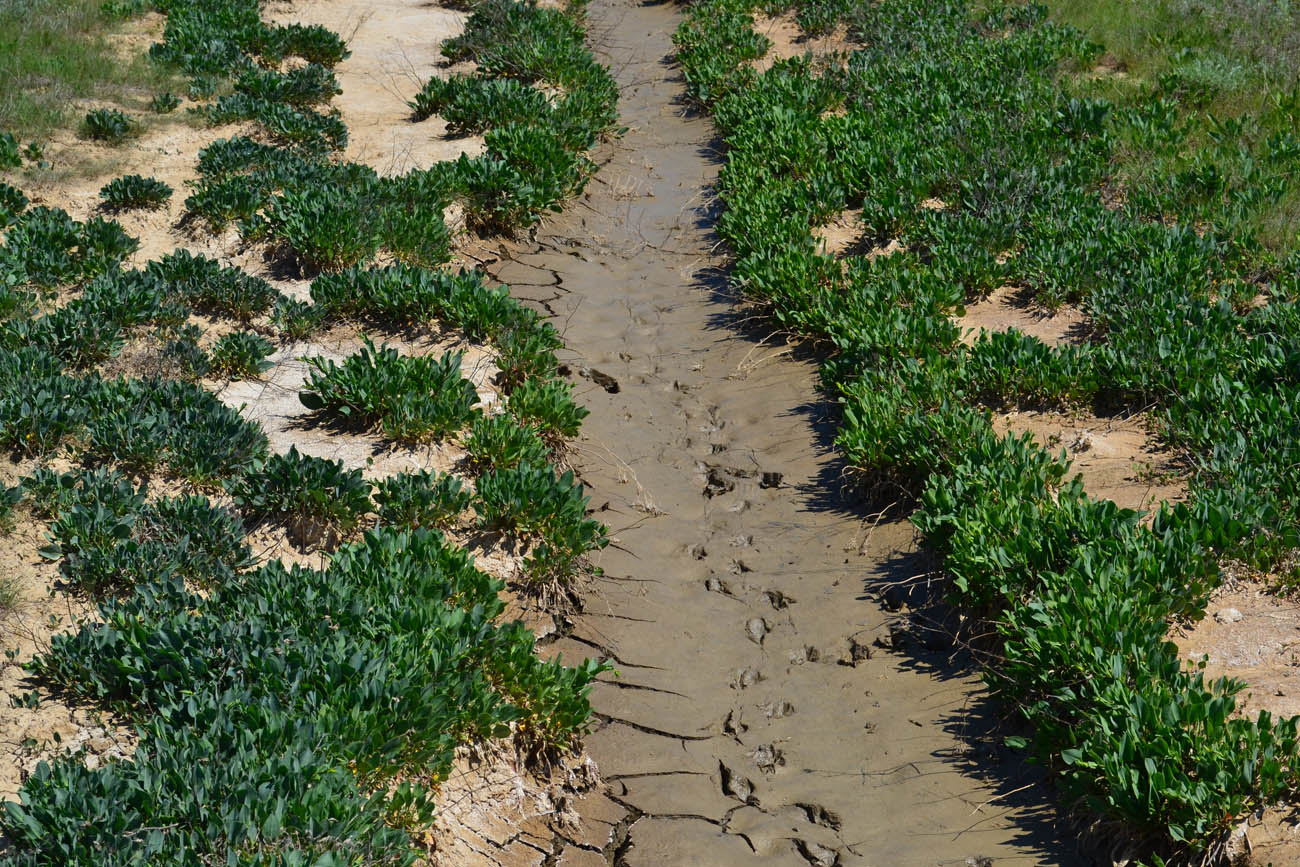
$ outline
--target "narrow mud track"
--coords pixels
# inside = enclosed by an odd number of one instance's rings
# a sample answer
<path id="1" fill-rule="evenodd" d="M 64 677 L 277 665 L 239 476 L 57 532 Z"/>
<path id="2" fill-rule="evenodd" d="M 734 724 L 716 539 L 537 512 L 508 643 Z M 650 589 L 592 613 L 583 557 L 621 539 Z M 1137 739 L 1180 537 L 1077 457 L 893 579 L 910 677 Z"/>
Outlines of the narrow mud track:
<path id="1" fill-rule="evenodd" d="M 588 743 L 607 783 L 607 796 L 588 799 L 589 842 L 605 846 L 604 860 L 627 865 L 1077 863 L 1041 787 L 996 747 L 981 708 L 979 682 L 958 654 L 897 634 L 898 617 L 879 603 L 882 589 L 923 569 L 906 524 L 865 522 L 862 508 L 840 499 L 840 466 L 829 448 L 825 406 L 817 399 L 815 363 L 762 336 L 762 323 L 745 323 L 734 298 L 727 297 L 710 230 L 709 192 L 719 167 L 707 118 L 691 118 L 680 103 L 681 83 L 669 56 L 677 15 L 671 5 L 638 5 L 632 0 L 594 0 L 592 33 L 623 88 L 621 108 L 629 133 L 612 146 L 587 198 L 548 222 L 533 243 L 504 250 L 489 270 L 553 314 L 565 337 L 582 400 L 592 411 L 574 462 L 618 541 L 601 558 L 604 569 L 570 635 L 553 645 L 567 657 L 613 655 L 620 670 L 592 695 L 601 721 Z"/>

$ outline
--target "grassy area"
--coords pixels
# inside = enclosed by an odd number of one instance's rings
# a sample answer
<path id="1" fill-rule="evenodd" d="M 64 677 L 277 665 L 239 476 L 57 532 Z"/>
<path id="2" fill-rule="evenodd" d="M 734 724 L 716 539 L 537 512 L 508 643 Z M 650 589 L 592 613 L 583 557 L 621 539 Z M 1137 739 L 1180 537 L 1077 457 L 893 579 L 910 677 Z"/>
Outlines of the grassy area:
<path id="1" fill-rule="evenodd" d="M 1052 20 L 1077 27 L 1099 43 L 1134 76 L 1154 81 L 1162 74 L 1174 73 L 1211 90 L 1221 112 L 1258 104 L 1261 85 L 1269 90 L 1292 83 L 1300 66 L 1300 12 L 1289 3 L 1272 0 L 1143 0 L 1047 0 Z"/>
<path id="2" fill-rule="evenodd" d="M 0 131 L 9 131 L 20 139 L 38 139 L 71 122 L 71 100 L 100 97 L 131 106 L 146 104 L 155 91 L 173 81 L 172 74 L 154 65 L 143 56 L 124 63 L 107 36 L 123 25 L 101 13 L 99 0 L 0 0 Z"/>
<path id="3" fill-rule="evenodd" d="M 1121 107 L 1141 112 L 1154 105 L 1176 102 L 1181 130 L 1177 140 L 1154 141 L 1127 138 L 1115 153 L 1117 181 L 1126 188 L 1140 190 L 1175 183 L 1178 175 L 1205 169 L 1208 153 L 1218 149 L 1211 162 L 1230 185 L 1259 164 L 1271 162 L 1278 143 L 1296 129 L 1300 92 L 1295 85 L 1300 69 L 1300 9 L 1284 0 L 1049 0 L 1045 4 L 1053 20 L 1076 27 L 1105 50 L 1098 66 L 1074 69 L 1070 90 L 1080 95 L 1104 98 Z M 1285 253 L 1295 249 L 1300 221 L 1300 192 L 1290 192 L 1242 210 L 1236 227 L 1253 235 L 1267 252 Z M 1223 138 L 1222 120 L 1242 120 L 1241 134 L 1231 136 L 1226 149 L 1216 147 Z"/>

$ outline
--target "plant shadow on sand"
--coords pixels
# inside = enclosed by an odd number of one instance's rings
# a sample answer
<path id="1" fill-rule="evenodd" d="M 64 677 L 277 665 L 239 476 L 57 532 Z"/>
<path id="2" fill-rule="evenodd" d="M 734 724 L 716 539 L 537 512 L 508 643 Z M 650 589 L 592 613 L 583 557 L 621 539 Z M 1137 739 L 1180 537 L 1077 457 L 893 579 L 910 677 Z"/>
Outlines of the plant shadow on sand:
<path id="1" fill-rule="evenodd" d="M 943 728 L 964 746 L 959 750 L 936 757 L 995 792 L 993 796 L 972 804 L 969 830 L 1013 814 L 1017 845 L 1038 852 L 1047 864 L 1080 865 L 1103 863 L 1087 854 L 1094 844 L 1104 849 L 1107 840 L 1082 841 L 1079 827 L 1057 798 L 1044 769 L 1030 760 L 1025 752 L 1005 747 L 1006 736 L 1029 734 L 1015 719 L 1013 709 L 991 697 L 981 683 L 960 708 L 941 717 Z M 889 654 L 901 669 L 942 684 L 976 677 L 983 668 L 982 660 L 995 651 L 991 627 L 962 623 L 944 598 L 945 586 L 937 557 L 910 544 L 881 557 L 876 567 L 864 576 L 862 601 L 877 604 L 892 613 L 885 639 L 878 644 L 877 652 Z M 879 526 L 885 538 L 897 537 L 907 517 L 900 515 Z M 895 534 L 884 532 L 892 524 Z"/>
<path id="2" fill-rule="evenodd" d="M 889 624 L 873 653 L 889 654 L 900 669 L 935 682 L 965 688 L 974 685 L 962 704 L 941 718 L 942 727 L 962 746 L 954 750 L 935 751 L 933 761 L 972 780 L 969 825 L 941 833 L 961 836 L 1001 822 L 1017 829 L 1008 839 L 1042 863 L 1083 866 L 1097 862 L 1080 851 L 1079 834 L 1068 814 L 1059 806 L 1043 770 L 1003 744 L 1005 736 L 1023 733 L 1007 708 L 989 696 L 982 684 L 971 684 L 981 670 L 979 645 L 988 643 L 992 636 L 960 636 L 956 612 L 945 602 L 940 562 L 910 541 L 894 550 L 880 552 L 863 578 L 861 602 L 891 612 Z M 809 400 L 782 413 L 799 417 L 813 430 L 818 470 L 807 482 L 790 484 L 789 490 L 802 509 L 812 513 L 831 513 L 861 524 L 865 535 L 878 529 L 881 539 L 914 539 L 906 522 L 913 505 L 910 496 L 895 486 L 864 487 L 833 445 L 839 422 L 838 406 L 822 394 L 812 393 Z M 709 327 L 772 352 L 783 352 L 794 362 L 815 367 L 825 355 L 813 342 L 785 340 L 760 309 L 731 285 L 725 268 L 707 267 L 695 272 L 696 286 L 719 306 L 709 319 Z M 696 210 L 697 226 L 708 228 L 716 218 L 716 201 Z M 979 865 L 996 863 L 976 856 L 966 863 Z"/>

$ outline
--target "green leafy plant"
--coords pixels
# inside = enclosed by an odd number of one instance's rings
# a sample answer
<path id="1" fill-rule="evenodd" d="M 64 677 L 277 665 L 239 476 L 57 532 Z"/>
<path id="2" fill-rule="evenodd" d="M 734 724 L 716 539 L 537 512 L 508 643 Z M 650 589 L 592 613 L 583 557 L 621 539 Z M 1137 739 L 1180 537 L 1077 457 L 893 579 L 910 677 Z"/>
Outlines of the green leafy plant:
<path id="1" fill-rule="evenodd" d="M 28 199 L 22 191 L 8 183 L 0 182 L 0 230 L 6 229 L 16 222 L 29 203 Z"/>
<path id="2" fill-rule="evenodd" d="M 0 169 L 15 169 L 21 167 L 22 161 L 18 142 L 12 133 L 6 132 L 0 132 Z"/>
<path id="3" fill-rule="evenodd" d="M 497 469 L 514 468 L 525 462 L 542 466 L 549 458 L 549 449 L 534 429 L 520 424 L 507 414 L 480 417 L 475 421 L 465 445 L 471 463 L 477 469 Z"/>
<path id="4" fill-rule="evenodd" d="M 83 134 L 90 139 L 111 144 L 119 144 L 135 131 L 135 125 L 125 114 L 118 110 L 101 108 L 88 112 L 83 121 Z"/>
<path id="5" fill-rule="evenodd" d="M 182 327 L 165 342 L 161 354 L 176 366 L 180 378 L 191 382 L 206 376 L 212 367 L 212 360 L 206 351 L 201 347 L 202 329 L 196 325 L 190 324 Z"/>
<path id="6" fill-rule="evenodd" d="M 162 92 L 155 95 L 150 102 L 150 110 L 158 114 L 169 114 L 181 105 L 181 98 L 170 92 Z"/>
<path id="7" fill-rule="evenodd" d="M 362 477 L 361 470 L 346 470 L 342 462 L 301 455 L 293 445 L 288 453 L 269 457 L 226 486 L 236 506 L 248 521 L 272 520 L 285 522 L 300 545 L 332 544 L 356 528 L 362 516 L 370 511 L 371 484 Z"/>
<path id="8" fill-rule="evenodd" d="M 319 64 L 310 63 L 283 73 L 262 69 L 250 69 L 239 76 L 234 85 L 235 92 L 259 100 L 282 103 L 301 108 L 328 102 L 341 91 L 333 72 Z"/>
<path id="9" fill-rule="evenodd" d="M 0 485 L 0 534 L 7 534 L 13 531 L 16 521 L 16 510 L 23 498 L 23 489 L 21 485 L 5 486 Z M 0 610 L 11 610 L 13 601 L 9 596 L 8 589 L 0 583 Z"/>
<path id="10" fill-rule="evenodd" d="M 543 380 L 553 378 L 558 368 L 558 361 L 554 353 L 563 345 L 557 332 L 549 323 L 535 321 L 521 324 L 517 327 L 501 329 L 494 337 L 498 353 L 497 364 L 500 369 L 500 385 L 510 391 L 528 379 Z"/>
<path id="11" fill-rule="evenodd" d="M 530 591 L 545 594 L 567 588 L 580 572 L 583 556 L 605 546 L 608 541 L 604 528 L 599 522 L 585 516 L 588 499 L 570 470 L 558 477 L 549 465 L 524 462 L 515 467 L 487 472 L 478 479 L 475 506 L 481 526 L 504 532 L 520 534 L 533 542 L 525 564 L 525 582 Z"/>
<path id="12" fill-rule="evenodd" d="M 431 529 L 451 527 L 470 504 L 472 495 L 455 476 L 422 471 L 399 474 L 376 482 L 374 497 L 378 519 L 381 524 L 412 529 L 421 528 Z"/>
<path id="13" fill-rule="evenodd" d="M 218 339 L 211 351 L 209 373 L 235 380 L 253 378 L 270 369 L 273 365 L 267 358 L 274 350 L 274 346 L 267 340 L 254 332 L 240 331 L 225 335 Z"/>
<path id="14" fill-rule="evenodd" d="M 156 209 L 164 205 L 171 197 L 173 190 L 168 184 L 154 178 L 147 178 L 140 175 L 128 175 L 113 179 L 100 190 L 100 197 L 106 208 L 117 211 L 133 209 Z"/>
<path id="15" fill-rule="evenodd" d="M 295 298 L 284 296 L 277 300 L 272 313 L 272 323 L 286 339 L 293 341 L 305 340 L 320 330 L 324 322 L 324 311 L 310 302 Z"/>
<path id="16" fill-rule="evenodd" d="M 147 264 L 146 271 L 167 286 L 170 295 L 203 311 L 231 317 L 242 322 L 247 322 L 253 317 L 268 312 L 280 294 L 265 280 L 248 274 L 237 268 L 223 266 L 217 261 L 181 248 Z"/>
<path id="17" fill-rule="evenodd" d="M 299 397 L 309 410 L 328 413 L 346 422 L 366 427 L 377 426 L 392 439 L 417 441 L 444 437 L 460 429 L 475 417 L 478 394 L 472 383 L 461 376 L 461 353 L 448 353 L 436 359 L 430 356 L 403 356 L 394 347 L 377 348 L 367 339 L 360 350 L 340 364 L 318 357 L 307 359 L 310 370 Z"/>
<path id="18" fill-rule="evenodd" d="M 557 380 L 548 381 L 532 379 L 526 381 L 511 392 L 507 399 L 506 406 L 508 413 L 524 424 L 534 427 L 552 447 L 557 447 L 566 439 L 577 435 L 582 419 L 589 415 L 589 410 L 574 403 L 572 396 L 572 386 Z"/>
<path id="19" fill-rule="evenodd" d="M 380 243 L 380 232 L 355 192 L 327 186 L 288 191 L 274 200 L 269 219 L 272 229 L 302 266 L 314 271 L 338 270 L 374 258 Z"/>

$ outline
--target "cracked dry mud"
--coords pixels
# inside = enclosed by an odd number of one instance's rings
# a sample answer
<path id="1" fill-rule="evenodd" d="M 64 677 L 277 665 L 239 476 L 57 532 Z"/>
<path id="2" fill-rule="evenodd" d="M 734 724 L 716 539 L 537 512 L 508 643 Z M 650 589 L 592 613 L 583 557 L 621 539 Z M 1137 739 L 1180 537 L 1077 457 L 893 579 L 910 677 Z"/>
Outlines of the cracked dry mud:
<path id="1" fill-rule="evenodd" d="M 840 467 L 829 445 L 828 408 L 817 398 L 815 361 L 754 331 L 755 318 L 727 294 L 710 224 L 709 190 L 719 168 L 709 123 L 682 108 L 680 74 L 670 61 L 674 8 L 625 0 L 595 0 L 590 11 L 596 46 L 619 79 L 625 136 L 607 148 L 587 196 L 541 228 L 532 240 L 482 251 L 492 274 L 552 315 L 565 337 L 580 398 L 592 411 L 573 459 L 599 513 L 616 537 L 570 633 L 549 646 L 567 659 L 604 655 L 619 667 L 592 692 L 599 723 L 587 742 L 605 781 L 605 790 L 579 803 L 593 864 L 640 865 L 1078 863 L 1037 778 L 1000 749 L 973 665 L 923 627 L 926 563 L 902 520 L 876 522 L 840 493 Z"/>

